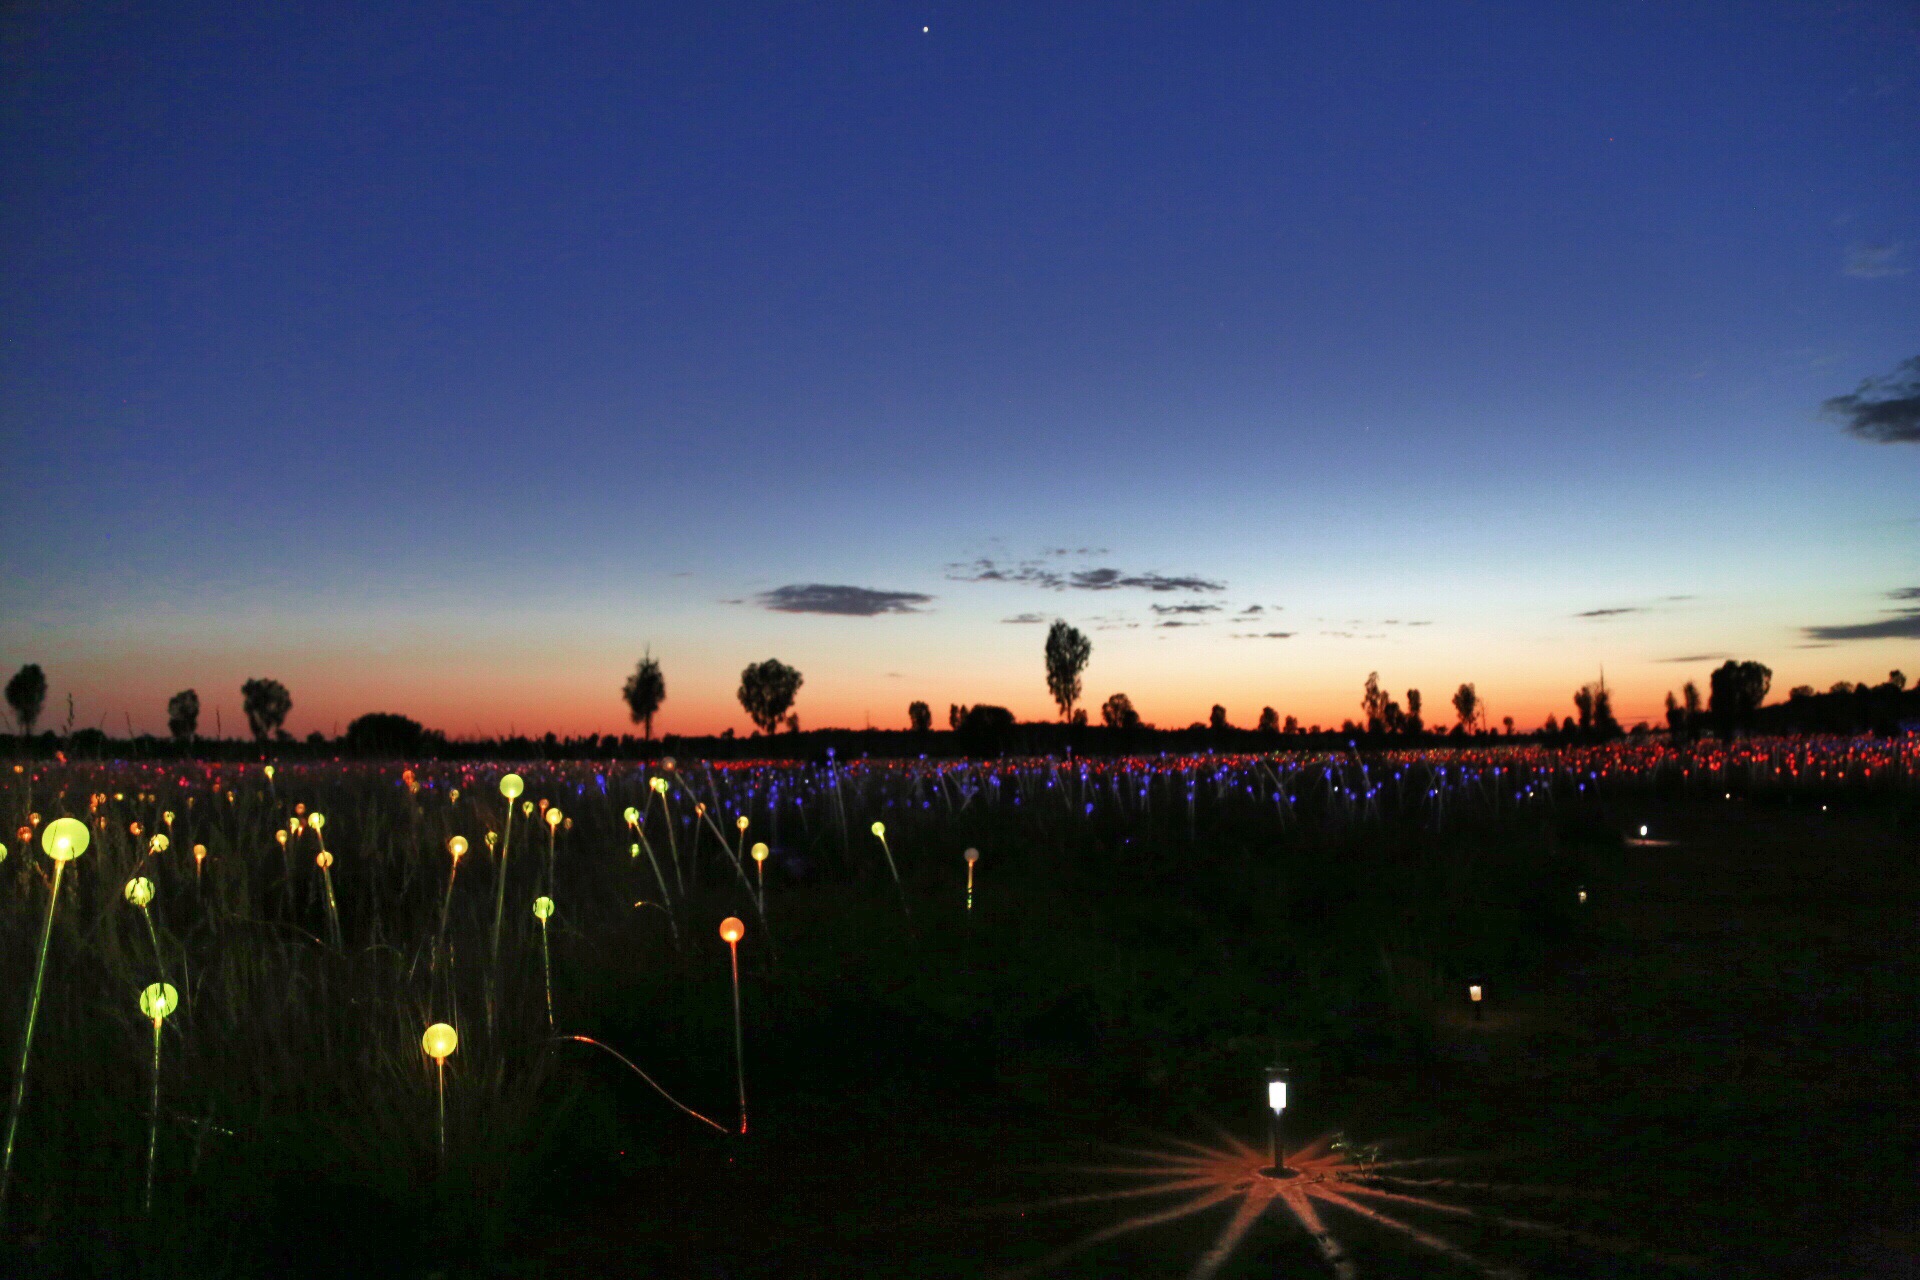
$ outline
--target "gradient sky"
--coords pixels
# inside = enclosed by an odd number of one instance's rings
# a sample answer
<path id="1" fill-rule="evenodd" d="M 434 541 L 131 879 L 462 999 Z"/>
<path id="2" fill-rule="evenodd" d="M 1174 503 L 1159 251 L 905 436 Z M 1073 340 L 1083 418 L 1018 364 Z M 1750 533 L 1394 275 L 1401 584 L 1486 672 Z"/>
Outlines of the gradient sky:
<path id="1" fill-rule="evenodd" d="M 1088 702 L 1124 689 L 1150 722 L 1185 725 L 1219 701 L 1243 724 L 1264 706 L 1329 724 L 1354 715 L 1369 670 L 1443 719 L 1451 689 L 1472 679 L 1494 715 L 1535 725 L 1602 669 L 1629 724 L 1729 655 L 1770 664 L 1776 690 L 1919 671 L 1920 522 L 1920 445 L 1864 442 L 1819 411 L 1920 351 L 1920 18 L 1909 4 L 567 4 L 487 4 L 21 4 L 0 25 L 0 668 L 41 662 L 53 686 L 45 720 L 164 732 L 165 697 L 191 685 L 235 733 L 242 679 L 272 675 L 290 687 L 297 734 L 391 709 L 451 732 L 625 730 L 620 684 L 648 644 L 668 677 L 658 732 L 748 727 L 733 697 L 742 665 L 775 655 L 803 670 L 802 725 L 903 726 L 907 701 L 1005 703 L 1025 718 L 1048 715 L 1038 619 L 1067 618 L 1093 637 Z M 786 592 L 812 583 L 908 595 Z M 774 606 L 896 608 L 866 617 Z"/>

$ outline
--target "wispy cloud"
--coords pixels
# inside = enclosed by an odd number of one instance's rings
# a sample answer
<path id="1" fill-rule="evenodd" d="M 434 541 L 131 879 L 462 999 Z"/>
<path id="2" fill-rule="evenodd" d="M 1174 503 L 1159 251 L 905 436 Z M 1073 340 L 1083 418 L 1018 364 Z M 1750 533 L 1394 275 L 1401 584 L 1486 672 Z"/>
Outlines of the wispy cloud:
<path id="1" fill-rule="evenodd" d="M 1232 638 L 1257 639 L 1282 639 L 1291 638 L 1297 633 L 1289 631 L 1270 631 L 1258 633 L 1233 633 Z"/>
<path id="2" fill-rule="evenodd" d="M 1123 589 L 1140 589 L 1156 593 L 1183 592 L 1217 592 L 1225 589 L 1226 583 L 1194 575 L 1167 575 L 1156 572 L 1132 573 L 1109 567 L 1062 571 L 1035 560 L 1009 562 L 983 557 L 975 560 L 946 566 L 945 575 L 949 580 L 969 582 L 1005 582 L 1056 590 L 1105 591 Z"/>
<path id="3" fill-rule="evenodd" d="M 760 594 L 754 598 L 760 606 L 771 611 L 867 617 L 890 613 L 915 613 L 924 611 L 919 607 L 931 603 L 932 597 L 924 593 L 868 589 L 862 587 L 813 583 L 785 585 Z"/>
<path id="4" fill-rule="evenodd" d="M 1802 632 L 1810 641 L 1829 643 L 1881 639 L 1920 639 L 1920 605 L 1910 605 L 1888 611 L 1889 616 L 1869 622 L 1838 625 L 1816 625 L 1804 627 Z M 1903 601 L 1920 600 L 1920 586 L 1893 589 L 1887 593 L 1888 598 Z"/>
<path id="5" fill-rule="evenodd" d="M 1725 653 L 1708 653 L 1665 658 L 1654 660 L 1661 663 L 1682 664 L 1726 660 L 1731 656 Z"/>
<path id="6" fill-rule="evenodd" d="M 1155 603 L 1150 606 L 1154 613 L 1160 615 L 1200 615 L 1221 612 L 1222 606 L 1215 604 L 1191 602 L 1168 605 Z"/>
<path id="7" fill-rule="evenodd" d="M 1023 625 L 1043 623 L 1046 619 L 1043 614 L 1027 612 L 1010 616 L 1002 619 L 1002 623 Z"/>
<path id="8" fill-rule="evenodd" d="M 1844 257 L 1844 273 L 1851 277 L 1866 279 L 1888 278 L 1906 274 L 1909 269 L 1903 260 L 1903 246 L 1897 243 L 1875 243 L 1855 242 L 1847 247 Z"/>
<path id="9" fill-rule="evenodd" d="M 1920 443 L 1920 355 L 1903 362 L 1892 375 L 1864 380 L 1854 393 L 1827 399 L 1821 407 L 1825 415 L 1840 422 L 1848 433 L 1873 443 Z"/>
<path id="10" fill-rule="evenodd" d="M 1578 613 L 1572 616 L 1579 618 L 1598 618 L 1640 613 L 1647 611 L 1642 607 L 1631 606 L 1627 607 L 1616 607 L 1595 609 Z"/>

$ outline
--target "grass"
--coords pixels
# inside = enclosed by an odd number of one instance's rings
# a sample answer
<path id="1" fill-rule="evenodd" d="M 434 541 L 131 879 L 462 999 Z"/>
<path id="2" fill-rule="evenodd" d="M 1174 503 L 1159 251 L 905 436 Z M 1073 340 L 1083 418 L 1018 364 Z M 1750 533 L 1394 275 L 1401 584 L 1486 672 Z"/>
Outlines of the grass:
<path id="1" fill-rule="evenodd" d="M 1730 1035 L 1726 983 L 1693 952 L 1642 950 L 1700 903 L 1746 920 L 1753 893 L 1712 887 L 1759 865 L 1726 820 L 1737 813 L 1766 858 L 1771 948 L 1755 958 L 1743 1017 L 1765 1026 L 1784 988 L 1810 1001 L 1800 1045 L 1823 1042 L 1833 954 L 1882 965 L 1893 918 L 1870 910 L 1814 945 L 1801 933 L 1809 891 L 1859 905 L 1861 878 L 1809 877 L 1801 823 L 1842 840 L 1825 853 L 1911 888 L 1886 852 L 1914 833 L 1912 798 L 1848 795 L 1841 817 L 1815 817 L 1803 803 L 1658 801 L 1649 789 L 1576 790 L 1530 808 L 1477 801 L 1465 780 L 1438 828 L 1426 807 L 1277 805 L 1193 774 L 1138 802 L 1052 804 L 1040 779 L 946 778 L 921 791 L 838 768 L 796 808 L 751 816 L 771 845 L 763 916 L 739 955 L 752 1138 L 723 1137 L 666 1105 L 615 1054 L 701 1114 L 726 1116 L 736 1088 L 730 977 L 718 920 L 760 904 L 734 849 L 696 834 L 767 778 L 674 774 L 672 804 L 647 805 L 652 776 L 568 766 L 527 767 L 527 796 L 565 808 L 549 861 L 516 859 L 502 882 L 483 835 L 500 827 L 499 769 L 422 766 L 419 790 L 376 767 L 283 767 L 269 786 L 257 772 L 110 765 L 42 771 L 33 803 L 95 821 L 93 847 L 63 889 L 19 1155 L 8 1270 L 18 1273 L 291 1274 L 574 1273 L 598 1251 L 670 1274 L 703 1251 L 730 1275 L 879 1273 L 906 1248 L 925 1265 L 888 1274 L 990 1274 L 1054 1226 L 901 1227 L 917 1214 L 1048 1190 L 1088 1139 L 1220 1119 L 1254 1131 L 1260 1071 L 1277 1055 L 1300 1066 L 1301 1121 L 1453 1151 L 1550 1150 L 1562 1179 L 1627 1168 L 1695 1178 L 1725 1152 L 1685 1108 L 1734 1049 L 1696 1048 L 1684 1090 L 1661 1085 L 1653 1045 L 1710 1023 Z M 0 991 L 23 1008 L 47 888 L 46 859 L 23 854 L 0 865 Z M 141 1216 L 153 1031 L 133 997 L 157 977 L 154 938 L 182 1004 L 167 1020 L 153 1223 Z M 1846 1028 L 1864 1058 L 1833 1055 L 1842 1096 L 1820 1123 L 1850 1121 L 1890 1067 L 1877 991 Z M 661 913 L 633 906 L 666 882 L 630 854 L 629 805 L 686 865 L 680 944 Z M 326 812 L 336 918 L 319 867 L 274 845 L 295 804 Z M 446 1069 L 446 1157 L 440 1158 L 435 1074 L 420 1035 L 439 1020 L 460 1030 Z M 508 892 L 562 903 L 549 921 L 516 911 L 503 920 L 498 984 L 489 984 L 492 911 Z M 1734 1080 L 1735 1114 L 1781 1088 L 1764 1054 Z M 173 851 L 155 857 L 128 828 L 164 807 L 176 811 Z M 1862 1150 L 1826 1158 L 1857 1198 L 1886 1159 Z M 1623 844 L 1620 834 L 1652 813 L 1685 853 Z M 1484 1028 L 1464 1015 L 1466 974 L 1486 974 L 1491 1007 Z M 153 880 L 152 936 L 121 896 L 135 874 Z M 1714 1242 L 1635 1219 L 1640 1236 L 1706 1253 Z M 845 830 L 885 818 L 890 864 Z M 614 1052 L 550 1037 L 542 938 L 551 947 L 553 1026 Z M 26 777 L 0 795 L 9 827 L 25 820 Z M 1131 1247 L 1175 1260 L 1187 1243 L 1178 1230 Z M 1685 1192 L 1729 1222 L 1740 1193 Z M 1645 1151 L 1649 1124 L 1691 1164 Z M 450 878 L 449 839 L 471 842 L 460 876 Z M 963 849 L 980 849 L 969 913 Z M 1794 1136 L 1792 1116 L 1769 1112 L 1776 1141 Z M 0 1044 L 17 1053 L 18 1015 L 7 1015 Z M 1424 1274 L 1410 1258 L 1368 1273 Z M 1590 1151 L 1566 1164 L 1569 1132 Z"/>

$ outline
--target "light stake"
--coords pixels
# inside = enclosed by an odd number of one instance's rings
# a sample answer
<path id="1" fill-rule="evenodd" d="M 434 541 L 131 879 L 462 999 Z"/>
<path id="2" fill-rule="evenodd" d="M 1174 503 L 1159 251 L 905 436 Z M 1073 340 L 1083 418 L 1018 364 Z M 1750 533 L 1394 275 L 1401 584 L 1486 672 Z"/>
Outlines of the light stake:
<path id="1" fill-rule="evenodd" d="M 533 904 L 533 912 L 540 924 L 542 945 L 543 971 L 545 979 L 547 1008 L 550 1034 L 554 1033 L 555 1027 L 551 982 L 550 954 L 548 945 L 547 922 L 555 910 L 552 898 L 544 895 L 536 898 Z"/>
<path id="2" fill-rule="evenodd" d="M 143 1203 L 143 1212 L 150 1215 L 157 1150 L 157 1126 L 160 1083 L 162 1021 L 179 1006 L 178 993 L 173 986 L 162 982 L 149 985 L 139 997 L 139 1009 L 152 1021 L 154 1037 L 153 1074 L 149 1142 Z"/>
<path id="3" fill-rule="evenodd" d="M 446 1146 L 445 1131 L 444 1082 L 444 1066 L 446 1058 L 454 1052 L 458 1043 L 458 1034 L 451 1025 L 444 1023 L 434 1023 L 427 1028 L 422 1039 L 423 1050 L 436 1062 L 437 1074 L 439 1147 L 443 1162 Z"/>
<path id="4" fill-rule="evenodd" d="M 1286 1152 L 1282 1118 L 1288 1103 L 1288 1068 L 1276 1064 L 1267 1069 L 1267 1101 L 1270 1112 L 1270 1165 L 1258 1171 L 1262 1176 L 1272 1179 L 1283 1179 L 1297 1176 L 1298 1172 L 1285 1165 Z"/>
<path id="5" fill-rule="evenodd" d="M 33 1034 L 41 995 L 52 926 L 65 863 L 82 855 L 90 843 L 91 833 L 86 824 L 70 817 L 62 817 L 48 824 L 42 833 L 43 850 L 56 866 L 40 945 L 28 1015 L 22 1037 L 21 1059 L 16 1078 L 3 1154 L 0 1158 L 0 1213 L 4 1213 L 18 1123 L 23 1105 Z"/>
<path id="6" fill-rule="evenodd" d="M 757 842 L 752 846 L 751 855 L 756 864 L 756 874 L 759 893 L 763 905 L 764 903 L 764 865 L 769 855 L 770 850 L 767 844 L 763 842 Z"/>
<path id="7" fill-rule="evenodd" d="M 719 929 L 720 936 L 729 945 L 732 963 L 733 1007 L 736 1037 L 736 1064 L 739 1111 L 739 1133 L 744 1137 L 748 1131 L 748 1126 L 744 1080 L 744 1060 L 737 945 L 744 935 L 744 924 L 739 918 L 730 916 L 723 920 Z"/>
<path id="8" fill-rule="evenodd" d="M 498 981 L 498 972 L 500 937 L 504 916 L 504 903 L 507 867 L 511 840 L 511 821 L 515 802 L 524 792 L 524 781 L 518 774 L 508 773 L 501 778 L 499 785 L 500 793 L 506 801 L 506 820 L 502 835 L 500 859 L 497 871 L 496 913 L 492 932 L 490 961 L 495 985 Z M 491 1020 L 492 1006 L 490 1001 L 488 1014 Z"/>
<path id="9" fill-rule="evenodd" d="M 973 904 L 973 891 L 974 869 L 980 855 L 978 849 L 970 847 L 965 850 L 964 856 L 967 866 L 967 878 L 965 908 L 969 913 Z"/>

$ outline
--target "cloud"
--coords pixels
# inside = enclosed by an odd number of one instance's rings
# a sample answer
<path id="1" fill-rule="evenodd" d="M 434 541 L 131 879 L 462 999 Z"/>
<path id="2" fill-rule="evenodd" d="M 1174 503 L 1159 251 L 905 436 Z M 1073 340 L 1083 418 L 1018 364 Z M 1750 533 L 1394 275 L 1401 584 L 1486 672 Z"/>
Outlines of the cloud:
<path id="1" fill-rule="evenodd" d="M 1046 620 L 1043 614 L 1029 612 L 1018 614 L 1002 619 L 1002 623 L 1023 625 L 1030 624 L 1039 624 Z"/>
<path id="2" fill-rule="evenodd" d="M 1920 607 L 1895 611 L 1890 617 L 1871 622 L 1841 625 L 1816 625 L 1803 628 L 1804 634 L 1812 641 L 1833 642 L 1897 638 L 1902 639 L 1920 639 Z"/>
<path id="3" fill-rule="evenodd" d="M 945 576 L 950 580 L 970 582 L 1004 582 L 1035 586 L 1051 590 L 1089 590 L 1142 589 L 1157 593 L 1180 592 L 1217 592 L 1225 589 L 1225 583 L 1191 575 L 1164 575 L 1156 572 L 1130 573 L 1107 567 L 1077 570 L 1065 573 L 1047 567 L 1039 561 L 1004 562 L 982 557 L 973 561 L 946 565 Z"/>
<path id="4" fill-rule="evenodd" d="M 1822 413 L 1838 421 L 1848 433 L 1873 443 L 1920 443 L 1920 355 L 1903 362 L 1892 375 L 1864 380 L 1853 394 L 1830 398 L 1822 403 Z"/>
<path id="5" fill-rule="evenodd" d="M 1264 607 L 1258 604 L 1253 604 L 1241 611 L 1241 616 L 1254 616 L 1264 613 Z"/>
<path id="6" fill-rule="evenodd" d="M 1594 618 L 1607 617 L 1645 612 L 1643 607 L 1615 607 L 1597 609 L 1586 611 L 1572 615 L 1578 618 Z"/>
<path id="7" fill-rule="evenodd" d="M 1899 600 L 1920 600 L 1920 587 L 1907 587 L 1893 590 L 1888 593 L 1888 597 Z"/>
<path id="8" fill-rule="evenodd" d="M 880 590 L 851 586 L 813 583 L 786 585 L 760 594 L 754 598 L 762 607 L 772 611 L 867 617 L 890 613 L 921 613 L 919 606 L 931 603 L 932 597 L 923 593 Z"/>
<path id="9" fill-rule="evenodd" d="M 1657 659 L 1657 662 L 1679 664 L 1726 660 L 1730 658 L 1730 654 L 1722 653 L 1709 653 Z"/>
<path id="10" fill-rule="evenodd" d="M 1150 606 L 1153 612 L 1160 615 L 1195 615 L 1219 612 L 1223 609 L 1221 605 L 1193 602 L 1171 605 L 1164 605 L 1155 603 Z"/>
<path id="11" fill-rule="evenodd" d="M 1846 247 L 1843 272 L 1850 277 L 1866 279 L 1888 278 L 1906 274 L 1909 269 L 1902 260 L 1902 246 L 1896 243 L 1880 244 L 1856 242 Z"/>
<path id="12" fill-rule="evenodd" d="M 1074 588 L 1088 590 L 1108 590 L 1120 588 L 1139 588 L 1158 593 L 1186 591 L 1202 591 L 1217 592 L 1225 589 L 1225 583 L 1192 576 L 1168 576 L 1157 573 L 1125 574 L 1110 568 L 1099 568 L 1073 572 L 1068 583 Z"/>
<path id="13" fill-rule="evenodd" d="M 1180 619 L 1164 619 L 1155 623 L 1156 627 L 1165 628 L 1179 628 L 1195 626 L 1199 624 Z"/>
<path id="14" fill-rule="evenodd" d="M 1280 639 L 1291 638 L 1297 633 L 1289 631 L 1270 631 L 1262 633 L 1234 633 L 1233 638 L 1267 638 Z"/>

